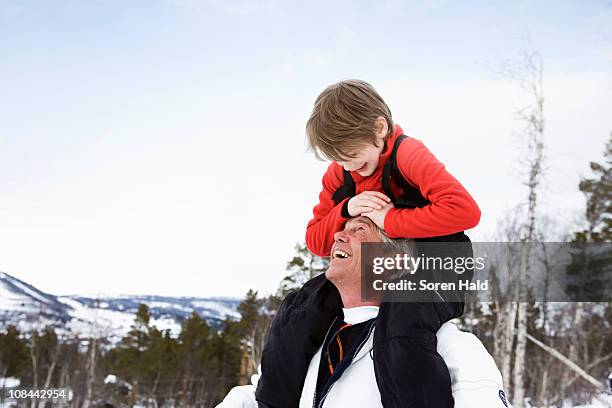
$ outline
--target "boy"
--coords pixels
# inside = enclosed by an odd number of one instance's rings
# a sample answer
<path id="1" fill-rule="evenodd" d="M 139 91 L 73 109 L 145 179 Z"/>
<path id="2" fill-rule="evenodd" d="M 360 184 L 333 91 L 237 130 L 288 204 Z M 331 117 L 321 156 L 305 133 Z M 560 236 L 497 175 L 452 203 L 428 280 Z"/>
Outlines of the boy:
<path id="1" fill-rule="evenodd" d="M 360 215 L 366 216 L 386 232 L 389 238 L 420 238 L 449 235 L 475 227 L 480 220 L 480 210 L 473 199 L 461 184 L 457 181 L 418 139 L 408 138 L 401 143 L 397 151 L 397 164 L 404 179 L 418 190 L 431 203 L 420 208 L 397 209 L 388 195 L 382 193 L 383 187 L 381 181 L 384 165 L 389 159 L 396 140 L 403 132 L 399 125 L 394 126 L 389 108 L 371 85 L 363 81 L 349 80 L 333 85 L 324 90 L 317 99 L 311 116 L 307 123 L 308 144 L 318 158 L 324 157 L 333 160 L 323 178 L 323 189 L 319 196 L 319 203 L 313 209 L 314 217 L 307 225 L 306 242 L 309 249 L 318 256 L 330 256 L 334 233 L 340 230 L 348 218 Z M 355 183 L 355 195 L 347 197 L 337 204 L 333 196 L 344 183 L 344 171 L 349 171 Z M 402 195 L 401 186 L 392 186 L 391 194 Z"/>
<path id="2" fill-rule="evenodd" d="M 419 140 L 404 136 L 401 128 L 393 123 L 389 108 L 372 86 L 361 80 L 346 80 L 330 86 L 319 95 L 306 127 L 310 147 L 318 158 L 324 157 L 332 161 L 323 177 L 323 187 L 313 211 L 314 217 L 307 225 L 306 242 L 309 249 L 319 256 L 336 256 L 330 253 L 336 232 L 341 231 L 349 218 L 361 215 L 369 218 L 391 238 L 412 238 L 418 241 L 450 241 L 470 243 L 463 230 L 475 227 L 480 218 L 480 210 L 470 195 Z M 435 334 L 443 323 L 463 314 L 463 303 L 455 298 L 447 303 L 410 303 L 388 302 L 381 305 L 374 332 L 373 358 L 377 379 L 397 379 L 381 385 L 389 392 L 381 393 L 383 407 L 453 408 L 448 369 L 436 351 Z M 283 364 L 292 368 L 282 381 L 287 387 L 282 390 L 283 407 L 294 406 L 310 360 L 326 336 L 326 330 L 337 313 L 338 295 L 329 284 L 312 294 L 310 315 L 299 325 L 311 327 L 308 332 L 317 334 L 298 342 L 286 343 L 282 340 L 265 346 L 285 350 Z M 264 401 L 266 396 L 282 391 L 273 389 L 264 382 L 258 386 L 258 394 Z M 274 367 L 267 368 L 265 348 L 262 363 L 264 373 L 273 371 Z"/>

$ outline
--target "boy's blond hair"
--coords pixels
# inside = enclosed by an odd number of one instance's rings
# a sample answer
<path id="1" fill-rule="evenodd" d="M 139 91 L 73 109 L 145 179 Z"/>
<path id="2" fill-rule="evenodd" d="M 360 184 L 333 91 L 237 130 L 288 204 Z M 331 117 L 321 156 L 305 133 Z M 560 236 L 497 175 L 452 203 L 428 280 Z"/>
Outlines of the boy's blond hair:
<path id="1" fill-rule="evenodd" d="M 317 97 L 313 110 L 306 126 L 306 130 L 309 147 L 319 159 L 325 158 L 336 161 L 343 161 L 349 158 L 354 158 L 365 145 L 370 144 L 378 145 L 376 134 L 375 120 L 381 116 L 386 120 L 388 129 L 385 139 L 393 132 L 393 123 L 390 110 L 382 98 L 370 84 L 361 80 L 352 79 L 339 82 L 329 86 Z"/>

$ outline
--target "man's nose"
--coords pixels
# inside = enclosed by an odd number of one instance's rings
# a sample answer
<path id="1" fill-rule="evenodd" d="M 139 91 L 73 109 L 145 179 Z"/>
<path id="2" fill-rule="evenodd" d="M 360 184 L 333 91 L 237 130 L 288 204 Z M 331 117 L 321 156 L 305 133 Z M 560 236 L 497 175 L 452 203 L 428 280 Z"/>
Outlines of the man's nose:
<path id="1" fill-rule="evenodd" d="M 339 231 L 334 234 L 334 240 L 337 242 L 341 242 L 345 243 L 348 242 L 348 238 L 346 232 L 343 230 Z"/>

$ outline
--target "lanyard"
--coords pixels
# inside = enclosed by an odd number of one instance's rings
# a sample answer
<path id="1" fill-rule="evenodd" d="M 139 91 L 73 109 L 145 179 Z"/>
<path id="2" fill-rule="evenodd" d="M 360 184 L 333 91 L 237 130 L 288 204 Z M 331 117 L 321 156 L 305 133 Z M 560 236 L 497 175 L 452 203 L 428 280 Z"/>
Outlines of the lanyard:
<path id="1" fill-rule="evenodd" d="M 339 348 L 339 362 L 343 360 L 344 355 L 342 342 L 340 338 L 340 333 L 346 328 L 347 328 L 353 325 L 347 323 L 342 326 L 335 332 L 334 336 Z M 331 361 L 330 353 L 329 352 L 329 348 L 332 343 L 331 341 L 327 347 L 326 353 L 325 354 L 327 359 L 329 371 L 332 376 L 334 372 L 334 367 Z"/>

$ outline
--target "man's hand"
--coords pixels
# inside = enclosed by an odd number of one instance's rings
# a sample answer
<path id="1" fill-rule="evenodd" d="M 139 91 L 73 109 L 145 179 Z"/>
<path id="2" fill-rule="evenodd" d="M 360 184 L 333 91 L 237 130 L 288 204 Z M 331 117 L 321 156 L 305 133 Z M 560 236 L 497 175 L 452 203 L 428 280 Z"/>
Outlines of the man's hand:
<path id="1" fill-rule="evenodd" d="M 350 216 L 367 215 L 365 214 L 382 209 L 392 200 L 384 194 L 377 191 L 365 191 L 351 198 L 348 202 L 348 212 Z"/>
<path id="2" fill-rule="evenodd" d="M 383 208 L 370 211 L 362 214 L 362 215 L 371 219 L 380 229 L 384 230 L 384 222 L 386 215 L 390 209 L 394 208 L 393 203 L 389 202 Z"/>

